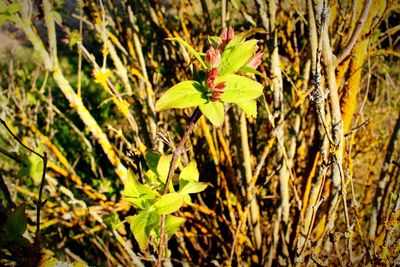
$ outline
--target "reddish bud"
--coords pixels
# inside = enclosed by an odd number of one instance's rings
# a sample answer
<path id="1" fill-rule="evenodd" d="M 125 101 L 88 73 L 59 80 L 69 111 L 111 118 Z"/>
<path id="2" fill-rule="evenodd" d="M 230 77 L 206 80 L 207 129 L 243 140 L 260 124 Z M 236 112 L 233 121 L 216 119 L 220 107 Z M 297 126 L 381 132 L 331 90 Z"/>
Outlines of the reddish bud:
<path id="1" fill-rule="evenodd" d="M 211 100 L 209 101 L 216 102 L 222 100 L 218 97 L 211 96 L 209 99 Z"/>
<path id="2" fill-rule="evenodd" d="M 207 51 L 205 61 L 211 65 L 211 68 L 214 68 L 218 66 L 221 60 L 221 55 L 219 50 L 217 49 L 213 49 L 215 48 L 211 46 Z"/>
<path id="3" fill-rule="evenodd" d="M 264 55 L 264 53 L 262 52 L 258 52 L 247 62 L 247 66 L 253 68 L 253 69 L 257 69 L 260 64 L 262 63 L 262 59 Z"/>
<path id="4" fill-rule="evenodd" d="M 234 30 L 232 26 L 230 26 L 229 30 L 225 27 L 222 32 L 221 37 L 223 47 L 225 47 L 233 37 L 234 35 Z"/>
<path id="5" fill-rule="evenodd" d="M 220 82 L 222 83 L 219 83 L 214 87 L 220 90 L 222 90 L 226 87 L 226 83 L 224 82 Z"/>
<path id="6" fill-rule="evenodd" d="M 206 86 L 209 90 L 214 88 L 214 84 L 218 74 L 218 72 L 217 68 L 214 67 L 207 71 L 206 78 Z"/>

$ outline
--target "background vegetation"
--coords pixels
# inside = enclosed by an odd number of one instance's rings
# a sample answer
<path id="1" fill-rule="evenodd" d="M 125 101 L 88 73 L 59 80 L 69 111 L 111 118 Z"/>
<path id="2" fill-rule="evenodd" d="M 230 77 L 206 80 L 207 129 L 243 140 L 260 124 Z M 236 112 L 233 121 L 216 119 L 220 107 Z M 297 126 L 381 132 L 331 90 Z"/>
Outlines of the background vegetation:
<path id="1" fill-rule="evenodd" d="M 197 162 L 201 181 L 214 185 L 191 197 L 195 207 L 186 206 L 174 214 L 187 220 L 169 243 L 170 255 L 165 264 L 193 266 L 308 265 L 396 265 L 400 263 L 399 223 L 400 209 L 399 157 L 400 103 L 399 32 L 400 6 L 397 1 L 364 0 L 356 1 L 307 1 L 215 0 L 45 1 L 3 1 L 0 5 L 0 117 L 25 144 L 39 153 L 47 152 L 48 160 L 42 200 L 40 246 L 54 253 L 56 258 L 67 261 L 78 261 L 97 266 L 154 265 L 158 254 L 157 245 L 141 251 L 125 219 L 136 212 L 122 195 L 128 167 L 142 180 L 148 168 L 144 156 L 150 150 L 172 154 L 173 144 L 179 142 L 192 109 L 178 109 L 156 112 L 154 103 L 167 89 L 180 81 L 192 79 L 194 70 L 200 66 L 186 48 L 165 39 L 179 36 L 196 49 L 204 52 L 208 45 L 208 36 L 218 36 L 226 25 L 232 25 L 236 32 L 259 28 L 255 36 L 265 54 L 260 71 L 272 81 L 256 77 L 265 87 L 263 96 L 259 98 L 257 119 L 247 118 L 239 108 L 227 105 L 224 126 L 215 129 L 203 116 L 196 125 L 186 144 L 187 148 L 178 167 L 182 170 L 192 159 Z M 26 149 L 1 125 L 0 130 L 1 218 L 2 234 L 6 233 L 7 219 L 16 207 L 25 202 L 28 225 L 23 237 L 32 242 L 35 237 L 37 202 L 43 168 L 42 159 Z M 1 244 L 1 265 L 35 256 L 19 242 Z"/>

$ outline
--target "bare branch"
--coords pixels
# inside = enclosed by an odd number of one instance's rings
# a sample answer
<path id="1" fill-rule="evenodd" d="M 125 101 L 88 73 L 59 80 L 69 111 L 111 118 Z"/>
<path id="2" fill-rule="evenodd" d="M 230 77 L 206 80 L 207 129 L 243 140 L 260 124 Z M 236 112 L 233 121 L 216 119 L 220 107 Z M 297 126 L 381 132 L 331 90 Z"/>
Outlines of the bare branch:
<path id="1" fill-rule="evenodd" d="M 363 28 L 366 21 L 372 4 L 372 0 L 365 0 L 364 6 L 356 27 L 353 32 L 351 36 L 351 37 L 342 51 L 339 52 L 337 58 L 334 65 L 338 65 L 349 55 L 355 44 L 359 38 Z"/>

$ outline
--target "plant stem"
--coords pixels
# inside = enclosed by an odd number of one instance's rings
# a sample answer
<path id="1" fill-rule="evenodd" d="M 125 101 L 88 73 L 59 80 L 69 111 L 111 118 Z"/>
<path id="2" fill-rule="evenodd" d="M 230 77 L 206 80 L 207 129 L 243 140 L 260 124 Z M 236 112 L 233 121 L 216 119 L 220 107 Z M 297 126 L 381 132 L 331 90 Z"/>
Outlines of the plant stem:
<path id="1" fill-rule="evenodd" d="M 184 150 L 184 146 L 186 141 L 194 126 L 200 118 L 202 114 L 199 108 L 197 107 L 192 114 L 186 127 L 185 133 L 183 135 L 179 143 L 175 149 L 172 157 L 170 166 L 166 182 L 163 191 L 163 195 L 167 194 L 168 192 L 169 185 L 172 180 L 176 168 L 176 164 L 178 159 L 180 155 Z M 166 215 L 162 215 L 161 220 L 160 233 L 159 248 L 157 266 L 160 267 L 162 266 L 162 257 L 164 249 L 165 225 Z M 165 247 L 166 249 L 167 244 L 166 242 Z"/>

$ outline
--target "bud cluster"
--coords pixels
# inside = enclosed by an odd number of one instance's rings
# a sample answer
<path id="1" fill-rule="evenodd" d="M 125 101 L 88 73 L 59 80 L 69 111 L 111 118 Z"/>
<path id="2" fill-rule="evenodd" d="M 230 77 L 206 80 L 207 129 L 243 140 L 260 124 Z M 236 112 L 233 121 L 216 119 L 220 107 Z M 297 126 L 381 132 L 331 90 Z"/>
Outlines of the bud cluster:
<path id="1" fill-rule="evenodd" d="M 206 87 L 211 94 L 209 99 L 213 102 L 220 101 L 220 97 L 223 93 L 227 83 L 222 82 L 217 84 L 215 84 L 216 79 L 218 75 L 218 66 L 221 60 L 221 53 L 234 35 L 234 30 L 231 26 L 228 31 L 227 28 L 224 28 L 221 37 L 221 42 L 217 49 L 212 46 L 207 50 L 205 59 L 206 63 L 208 63 L 210 67 L 206 74 Z"/>

